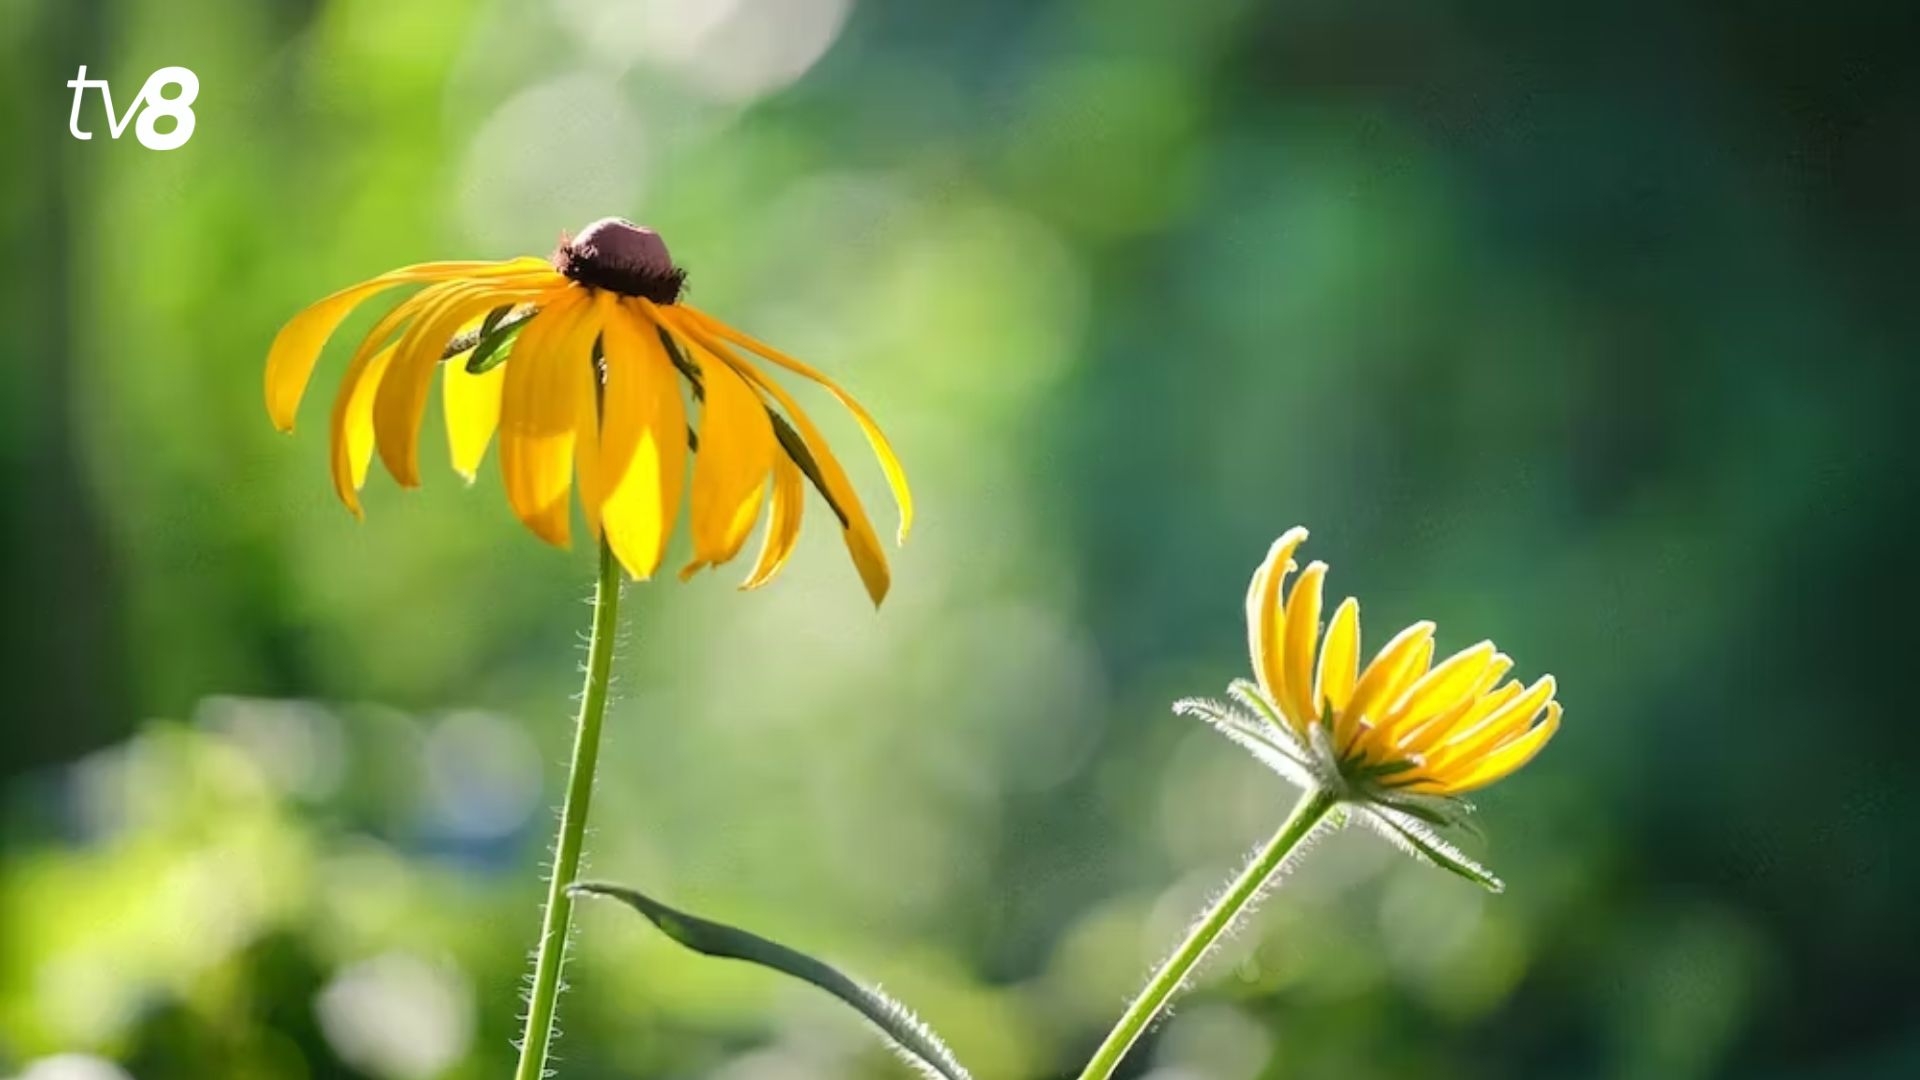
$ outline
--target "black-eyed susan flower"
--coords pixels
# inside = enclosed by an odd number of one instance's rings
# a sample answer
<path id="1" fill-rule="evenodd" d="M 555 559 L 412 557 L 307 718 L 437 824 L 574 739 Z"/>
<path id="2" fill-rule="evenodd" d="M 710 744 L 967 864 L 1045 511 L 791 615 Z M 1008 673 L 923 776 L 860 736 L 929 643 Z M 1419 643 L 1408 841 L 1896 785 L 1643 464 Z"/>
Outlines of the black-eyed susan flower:
<path id="1" fill-rule="evenodd" d="M 693 553 L 681 576 L 735 559 L 766 507 L 766 539 L 743 587 L 763 585 L 780 570 L 797 540 L 807 482 L 819 490 L 837 518 L 858 573 L 875 604 L 888 590 L 889 570 L 883 547 L 843 468 L 807 412 L 747 354 L 822 386 L 851 412 L 877 457 L 900 510 L 899 540 L 911 524 L 912 500 L 898 459 L 868 411 L 825 374 L 681 301 L 685 277 L 657 233 L 620 219 L 603 219 L 562 243 L 551 259 L 427 263 L 394 270 L 328 296 L 291 319 L 272 344 L 265 379 L 267 409 L 277 427 L 289 431 L 322 347 L 346 315 L 374 295 L 399 286 L 422 286 L 378 320 L 353 354 L 332 408 L 332 482 L 342 502 L 359 515 L 359 493 L 375 453 L 402 487 L 420 485 L 418 443 L 427 402 L 438 375 L 452 466 L 471 481 L 496 430 L 506 494 L 514 512 L 534 534 L 558 546 L 568 545 L 575 491 L 589 529 L 636 579 L 650 577 L 660 565 L 686 490 Z"/>
<path id="2" fill-rule="evenodd" d="M 1358 602 L 1350 598 L 1340 604 L 1322 632 L 1325 563 L 1313 562 L 1287 587 L 1306 529 L 1294 528 L 1277 539 L 1251 581 L 1246 600 L 1247 631 L 1255 681 L 1236 680 L 1229 692 L 1247 711 L 1210 699 L 1184 699 L 1174 711 L 1204 719 L 1304 790 L 1294 810 L 1194 923 L 1098 1047 L 1079 1080 L 1109 1080 L 1137 1041 L 1237 919 L 1257 904 L 1287 863 L 1326 823 L 1356 816 L 1413 855 L 1498 892 L 1500 881 L 1428 827 L 1459 823 L 1471 809 L 1461 796 L 1505 778 L 1532 759 L 1559 728 L 1561 711 L 1550 675 L 1528 686 L 1504 679 L 1513 662 L 1484 641 L 1434 665 L 1434 625 L 1423 621 L 1399 633 L 1362 667 Z"/>
<path id="3" fill-rule="evenodd" d="M 1498 881 L 1423 826 L 1457 824 L 1472 808 L 1460 797 L 1501 780 L 1531 761 L 1559 729 L 1562 710 L 1551 674 L 1526 685 L 1507 677 L 1514 662 L 1484 640 L 1435 663 L 1435 625 L 1422 620 L 1399 632 L 1362 666 L 1359 604 L 1349 596 L 1323 625 L 1325 562 L 1311 562 L 1288 589 L 1287 580 L 1298 568 L 1292 557 L 1308 533 L 1298 526 L 1277 539 L 1253 577 L 1245 600 L 1249 650 L 1256 680 L 1238 680 L 1229 691 L 1254 717 L 1205 700 L 1181 702 L 1179 711 L 1202 716 L 1283 773 L 1305 786 L 1322 789 L 1419 854 L 1495 888 Z"/>

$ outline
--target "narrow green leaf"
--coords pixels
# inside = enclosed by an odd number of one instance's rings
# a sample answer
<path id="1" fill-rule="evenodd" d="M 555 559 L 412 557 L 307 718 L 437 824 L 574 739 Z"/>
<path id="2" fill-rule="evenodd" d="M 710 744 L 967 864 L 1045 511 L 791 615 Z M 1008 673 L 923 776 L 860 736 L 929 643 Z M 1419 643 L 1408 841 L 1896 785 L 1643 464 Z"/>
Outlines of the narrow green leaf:
<path id="1" fill-rule="evenodd" d="M 530 309 L 519 316 L 495 318 L 503 309 L 496 308 L 486 318 L 470 346 L 473 351 L 466 363 L 466 370 L 471 374 L 482 374 L 505 360 L 510 352 L 509 346 L 517 337 L 528 321 L 537 313 L 537 309 Z M 449 355 L 455 355 L 454 346 L 462 343 L 460 338 L 449 344 Z"/>
<path id="2" fill-rule="evenodd" d="M 1503 892 L 1505 887 L 1500 878 L 1419 822 L 1378 806 L 1370 806 L 1365 816 L 1380 832 L 1405 850 L 1424 861 L 1455 874 L 1495 893 Z"/>
<path id="3" fill-rule="evenodd" d="M 483 339 L 494 332 L 500 322 L 512 309 L 512 304 L 498 306 L 491 310 L 483 320 L 481 328 L 454 336 L 443 349 L 441 360 L 448 360 L 472 349 Z"/>
<path id="4" fill-rule="evenodd" d="M 797 951 L 747 931 L 713 922 L 672 908 L 630 888 L 596 881 L 572 884 L 568 891 L 618 899 L 638 911 L 675 942 L 707 956 L 740 960 L 771 969 L 812 984 L 852 1007 L 886 1036 L 910 1063 L 938 1080 L 971 1080 L 968 1073 L 934 1032 L 897 1001 L 860 984 L 829 965 Z"/>

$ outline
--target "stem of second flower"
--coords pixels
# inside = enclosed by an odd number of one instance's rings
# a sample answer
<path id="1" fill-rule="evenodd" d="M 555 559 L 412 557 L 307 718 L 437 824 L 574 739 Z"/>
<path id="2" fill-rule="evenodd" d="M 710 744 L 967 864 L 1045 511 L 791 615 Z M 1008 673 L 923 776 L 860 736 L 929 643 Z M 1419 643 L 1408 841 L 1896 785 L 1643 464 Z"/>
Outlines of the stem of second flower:
<path id="1" fill-rule="evenodd" d="M 586 670 L 568 782 L 550 879 L 520 1055 L 514 1080 L 543 1080 L 546 1068 L 574 901 L 566 888 L 577 878 L 598 755 L 602 717 L 607 703 L 620 593 L 619 566 L 604 539 L 600 546 L 599 565 Z"/>
<path id="2" fill-rule="evenodd" d="M 1236 918 L 1256 901 L 1265 885 L 1295 849 L 1315 829 L 1338 802 L 1334 796 L 1322 788 L 1307 789 L 1279 830 L 1253 857 L 1213 907 L 1209 909 L 1128 1008 L 1080 1075 L 1080 1080 L 1106 1080 Z"/>

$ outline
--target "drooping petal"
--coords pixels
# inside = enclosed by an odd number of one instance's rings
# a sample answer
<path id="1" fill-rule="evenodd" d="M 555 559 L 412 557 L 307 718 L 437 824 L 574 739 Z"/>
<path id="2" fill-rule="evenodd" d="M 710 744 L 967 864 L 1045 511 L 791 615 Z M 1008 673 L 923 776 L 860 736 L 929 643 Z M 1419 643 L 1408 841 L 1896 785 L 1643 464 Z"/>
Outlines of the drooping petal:
<path id="1" fill-rule="evenodd" d="M 773 485 L 770 494 L 769 521 L 762 548 L 752 571 L 742 585 L 742 589 L 755 589 L 771 581 L 790 557 L 799 536 L 805 495 L 804 479 L 798 466 L 783 453 L 774 456 Z"/>
<path id="2" fill-rule="evenodd" d="M 1290 716 L 1301 731 L 1318 720 L 1317 702 L 1314 697 L 1314 664 L 1319 635 L 1324 579 L 1328 569 L 1324 562 L 1316 561 L 1307 566 L 1290 592 L 1286 603 L 1284 657 L 1286 705 Z"/>
<path id="3" fill-rule="evenodd" d="M 603 327 L 603 345 L 606 356 L 600 443 L 601 512 L 604 532 L 617 557 L 632 577 L 645 580 L 658 569 L 679 510 L 685 470 L 687 424 L 676 373 L 652 322 L 639 308 L 606 295 L 595 302 L 608 304 Z"/>
<path id="4" fill-rule="evenodd" d="M 681 339 L 701 374 L 704 393 L 689 508 L 694 557 L 681 572 L 683 579 L 703 568 L 728 562 L 739 552 L 757 519 L 778 448 L 771 424 L 757 394 L 733 366 L 717 356 L 697 336 Z"/>
<path id="5" fill-rule="evenodd" d="M 1246 603 L 1246 613 L 1251 661 L 1257 680 L 1269 698 L 1284 707 L 1285 672 L 1283 663 L 1285 614 L 1281 604 L 1285 578 L 1294 568 L 1291 555 L 1309 537 L 1306 528 L 1296 526 L 1286 531 L 1271 545 L 1268 553 L 1250 582 Z"/>
<path id="6" fill-rule="evenodd" d="M 559 547 L 569 543 L 569 494 L 571 487 L 580 383 L 576 368 L 590 364 L 591 323 L 588 318 L 585 292 L 571 289 L 544 306 L 521 335 L 507 369 L 502 401 L 500 458 L 507 495 L 516 515 L 538 536 Z"/>
<path id="7" fill-rule="evenodd" d="M 479 374 L 469 374 L 457 357 L 442 365 L 444 371 L 442 397 L 451 461 L 456 472 L 470 483 L 474 481 L 478 468 L 499 421 L 506 366 L 496 365 Z"/>
<path id="8" fill-rule="evenodd" d="M 365 516 L 357 493 L 364 484 L 374 447 L 375 437 L 372 416 L 375 394 L 393 355 L 394 347 L 389 346 L 371 354 L 357 355 L 350 364 L 341 384 L 331 415 L 330 461 L 333 484 L 337 495 L 356 517 Z"/>
<path id="9" fill-rule="evenodd" d="M 374 422 L 381 461 L 402 487 L 419 487 L 418 448 L 419 432 L 432 380 L 449 340 L 464 326 L 497 305 L 530 298 L 539 294 L 512 286 L 510 277 L 497 284 L 462 282 L 449 287 L 421 310 L 397 345 L 388 376 L 383 380 L 374 404 Z"/>
<path id="10" fill-rule="evenodd" d="M 1359 606 L 1356 599 L 1349 597 L 1338 606 L 1331 621 L 1321 648 L 1316 687 L 1316 706 L 1323 704 L 1336 718 L 1344 711 L 1351 698 L 1357 677 L 1359 641 Z M 1337 746 L 1342 733 L 1336 725 L 1335 741 Z"/>
<path id="11" fill-rule="evenodd" d="M 884 551 L 860 501 L 832 449 L 802 407 L 784 389 L 692 320 L 676 319 L 674 314 L 684 309 L 678 306 L 669 309 L 651 308 L 656 319 L 663 319 L 719 356 L 743 378 L 779 403 L 780 409 L 798 431 L 814 459 L 822 482 L 833 502 L 847 515 L 842 538 L 868 593 L 876 606 L 882 602 L 890 586 L 890 573 Z"/>
<path id="12" fill-rule="evenodd" d="M 397 269 L 331 294 L 295 315 L 278 333 L 269 350 L 264 379 L 266 408 L 274 425 L 283 432 L 293 429 L 296 412 L 322 348 L 341 322 L 362 303 L 383 290 L 401 285 L 444 281 L 456 278 L 522 272 L 545 265 L 540 259 L 514 259 L 503 262 L 455 261 L 424 263 Z"/>
<path id="13" fill-rule="evenodd" d="M 903 467 L 886 437 L 870 413 L 852 396 L 822 372 L 729 326 L 698 310 L 683 304 L 675 307 L 708 333 L 724 341 L 756 353 L 775 364 L 815 382 L 830 392 L 853 416 L 867 438 L 882 468 L 899 510 L 900 520 L 896 543 L 904 543 L 910 530 L 914 511 L 911 493 Z"/>
<path id="14" fill-rule="evenodd" d="M 458 285 L 444 282 L 433 284 L 407 298 L 380 318 L 359 344 L 349 362 L 330 420 L 330 457 L 336 493 L 357 517 L 363 513 L 356 493 L 364 483 L 368 457 L 377 439 L 371 416 L 378 392 L 397 346 L 386 344 L 392 333 Z"/>

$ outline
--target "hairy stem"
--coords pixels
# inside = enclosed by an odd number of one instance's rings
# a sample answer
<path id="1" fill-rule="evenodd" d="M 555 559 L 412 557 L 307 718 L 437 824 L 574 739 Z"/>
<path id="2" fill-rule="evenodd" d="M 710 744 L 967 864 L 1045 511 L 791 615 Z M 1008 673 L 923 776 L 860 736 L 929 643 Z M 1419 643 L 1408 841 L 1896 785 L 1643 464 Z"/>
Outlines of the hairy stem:
<path id="1" fill-rule="evenodd" d="M 1139 1037 L 1147 1030 L 1213 946 L 1242 912 L 1252 905 L 1275 872 L 1335 806 L 1336 798 L 1323 789 L 1308 788 L 1275 835 L 1258 851 L 1225 892 L 1205 914 L 1131 1004 L 1080 1075 L 1080 1080 L 1105 1080 L 1112 1075 Z"/>
<path id="2" fill-rule="evenodd" d="M 587 664 L 569 776 L 545 907 L 519 1060 L 514 1080 L 540 1080 L 545 1076 L 558 994 L 568 940 L 573 898 L 566 888 L 577 877 L 598 755 L 602 719 L 607 702 L 620 590 L 619 567 L 605 541 L 601 543 Z"/>

